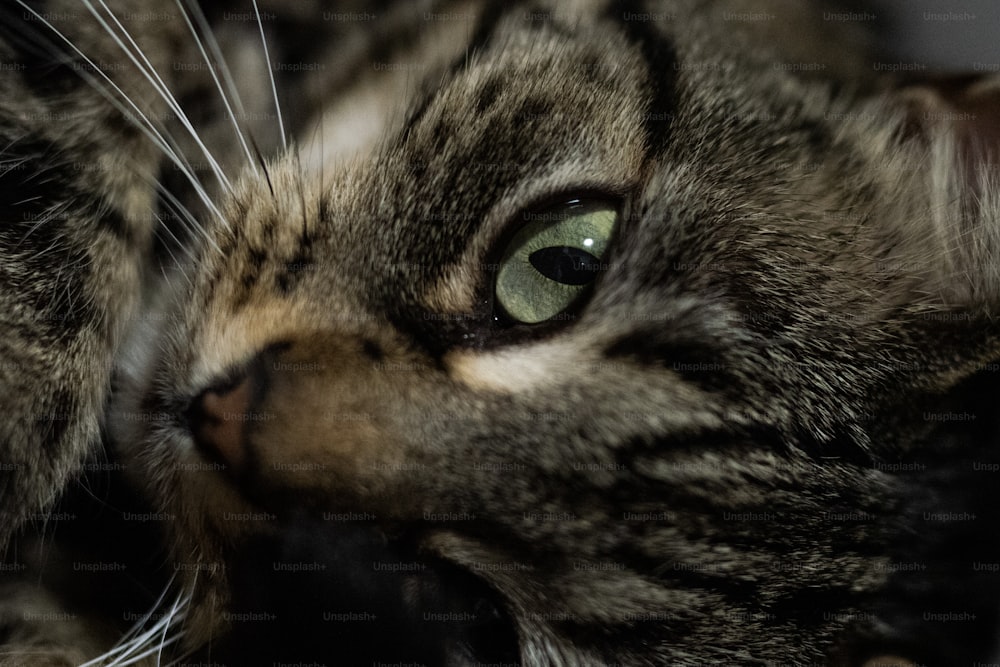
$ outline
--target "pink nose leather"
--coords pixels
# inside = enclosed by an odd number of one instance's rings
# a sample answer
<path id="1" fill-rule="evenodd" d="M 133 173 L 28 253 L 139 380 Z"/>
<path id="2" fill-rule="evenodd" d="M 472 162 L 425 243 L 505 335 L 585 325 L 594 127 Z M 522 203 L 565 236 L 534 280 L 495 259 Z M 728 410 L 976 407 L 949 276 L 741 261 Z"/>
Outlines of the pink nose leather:
<path id="1" fill-rule="evenodd" d="M 189 419 L 192 433 L 197 444 L 204 449 L 208 450 L 228 465 L 239 468 L 243 465 L 245 458 L 245 428 L 252 392 L 250 379 L 245 379 L 233 387 L 222 390 L 207 390 L 195 399 L 189 412 Z"/>

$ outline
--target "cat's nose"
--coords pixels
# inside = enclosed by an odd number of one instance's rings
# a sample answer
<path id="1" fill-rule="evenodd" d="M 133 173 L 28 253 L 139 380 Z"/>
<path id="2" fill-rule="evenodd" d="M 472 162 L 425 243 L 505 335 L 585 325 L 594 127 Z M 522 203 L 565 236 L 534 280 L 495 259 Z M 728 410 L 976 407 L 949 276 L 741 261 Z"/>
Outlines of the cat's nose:
<path id="1" fill-rule="evenodd" d="M 243 465 L 245 456 L 245 428 L 253 392 L 252 374 L 249 373 L 223 386 L 207 389 L 194 398 L 186 414 L 190 430 L 197 445 L 204 452 L 238 469 Z"/>
<path id="2" fill-rule="evenodd" d="M 368 497 L 386 487 L 382 477 L 398 465 L 408 444 L 403 430 L 423 417 L 424 407 L 405 412 L 387 408 L 400 391 L 419 393 L 413 386 L 430 386 L 411 378 L 401 391 L 398 367 L 431 370 L 421 357 L 407 350 L 395 349 L 389 358 L 390 344 L 365 337 L 337 332 L 324 332 L 272 344 L 210 384 L 204 385 L 189 403 L 184 416 L 195 447 L 202 456 L 224 465 L 236 484 L 257 502 L 281 502 L 284 492 L 310 490 L 321 496 L 335 493 L 345 498 Z M 415 475 L 398 475 L 409 480 Z"/>

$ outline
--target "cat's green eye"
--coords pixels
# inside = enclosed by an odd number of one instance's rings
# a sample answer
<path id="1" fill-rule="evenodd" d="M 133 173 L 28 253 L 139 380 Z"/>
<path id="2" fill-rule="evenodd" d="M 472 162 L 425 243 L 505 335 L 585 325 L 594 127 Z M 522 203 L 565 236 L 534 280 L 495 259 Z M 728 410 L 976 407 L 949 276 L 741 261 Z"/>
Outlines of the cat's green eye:
<path id="1" fill-rule="evenodd" d="M 575 201 L 561 208 L 537 215 L 512 238 L 502 257 L 495 283 L 495 298 L 508 317 L 517 322 L 528 324 L 538 323 L 551 319 L 566 310 L 596 277 L 605 265 L 603 259 L 618 217 L 617 209 L 604 203 L 583 202 Z"/>

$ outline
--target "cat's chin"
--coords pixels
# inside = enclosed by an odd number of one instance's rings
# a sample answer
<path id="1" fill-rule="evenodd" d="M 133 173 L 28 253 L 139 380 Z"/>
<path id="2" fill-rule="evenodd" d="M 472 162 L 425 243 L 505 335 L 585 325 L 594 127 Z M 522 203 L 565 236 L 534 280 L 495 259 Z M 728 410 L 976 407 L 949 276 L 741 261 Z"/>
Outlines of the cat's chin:
<path id="1" fill-rule="evenodd" d="M 139 406 L 122 401 L 115 405 L 117 438 L 134 479 L 149 479 L 145 492 L 164 521 L 172 553 L 173 585 L 186 600 L 182 640 L 188 651 L 198 653 L 211 646 L 211 659 L 233 664 L 330 660 L 329 664 L 370 664 L 374 660 L 391 662 L 419 656 L 425 664 L 517 664 L 522 651 L 511 604 L 474 567 L 442 558 L 449 537 L 398 523 L 384 524 L 380 514 L 342 510 L 299 510 L 286 503 L 262 504 L 246 495 L 234 471 L 198 447 L 180 419 L 165 418 L 154 423 L 123 417 L 140 413 Z M 156 402 L 147 392 L 143 404 Z M 164 406 L 151 412 L 166 415 Z"/>

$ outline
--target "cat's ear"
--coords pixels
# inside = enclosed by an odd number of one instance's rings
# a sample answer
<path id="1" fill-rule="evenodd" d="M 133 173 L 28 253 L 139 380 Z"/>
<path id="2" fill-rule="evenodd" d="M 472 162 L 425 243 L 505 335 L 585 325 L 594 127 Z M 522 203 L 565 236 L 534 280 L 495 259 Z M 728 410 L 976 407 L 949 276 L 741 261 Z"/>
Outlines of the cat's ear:
<path id="1" fill-rule="evenodd" d="M 913 78 L 897 83 L 891 94 L 905 113 L 895 139 L 907 147 L 885 163 L 885 171 L 907 182 L 910 193 L 881 212 L 884 227 L 914 265 L 923 267 L 916 278 L 923 283 L 918 289 L 938 302 L 924 305 L 966 310 L 1000 319 L 1000 74 L 984 75 L 972 74 Z"/>
<path id="2" fill-rule="evenodd" d="M 888 198 L 877 210 L 879 247 L 888 249 L 898 288 L 891 297 L 901 309 L 911 309 L 913 316 L 905 326 L 905 336 L 926 355 L 920 379 L 943 390 L 979 370 L 992 367 L 1000 357 L 1000 75 L 973 74 L 916 78 L 894 83 L 890 95 L 905 113 L 893 138 L 877 145 L 885 158 L 881 172 L 906 184 L 897 190 L 902 196 Z M 892 145 L 901 145 L 903 150 L 896 152 Z"/>
<path id="3" fill-rule="evenodd" d="M 996 171 L 1000 160 L 1000 74 L 986 75 L 964 75 L 938 76 L 904 81 L 898 91 L 910 111 L 910 129 L 926 136 L 945 134 L 950 136 L 954 142 L 960 163 L 956 166 L 966 178 L 967 185 L 976 192 L 981 191 L 983 169 Z"/>

